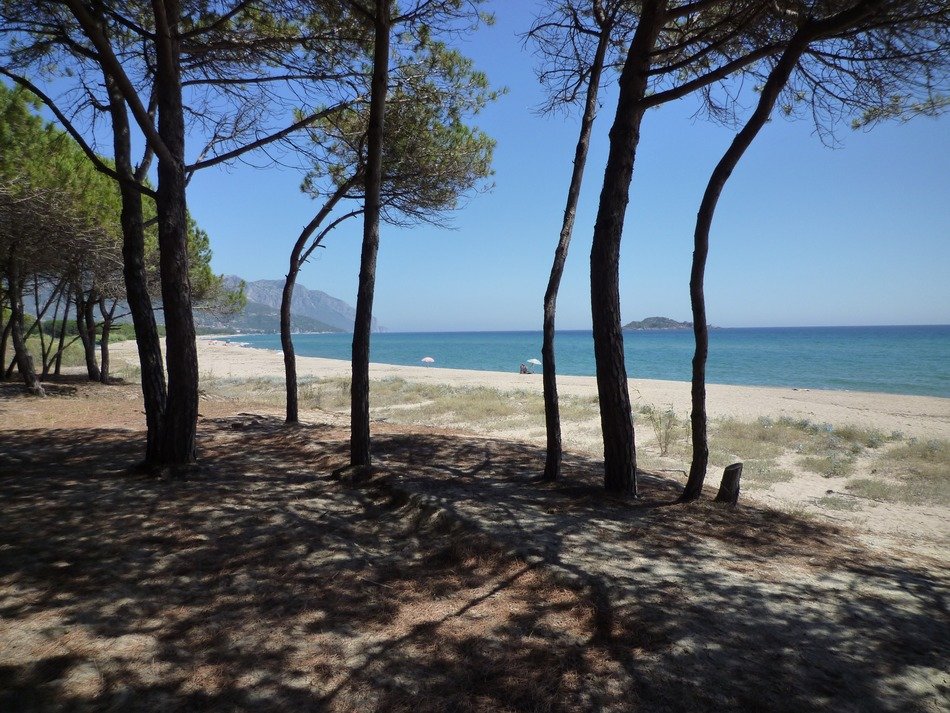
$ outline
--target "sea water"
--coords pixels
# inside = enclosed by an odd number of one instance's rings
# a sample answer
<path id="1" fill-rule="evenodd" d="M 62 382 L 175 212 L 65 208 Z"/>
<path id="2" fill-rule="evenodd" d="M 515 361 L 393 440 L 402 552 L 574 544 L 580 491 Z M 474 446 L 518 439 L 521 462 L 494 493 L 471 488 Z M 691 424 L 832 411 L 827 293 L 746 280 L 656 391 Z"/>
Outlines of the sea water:
<path id="1" fill-rule="evenodd" d="M 866 391 L 950 397 L 950 325 L 934 326 L 751 328 L 711 329 L 707 379 L 709 383 Z M 425 356 L 435 360 L 431 367 L 515 372 L 531 358 L 540 359 L 542 336 L 538 331 L 509 332 L 373 333 L 371 343 L 372 362 L 399 365 L 419 365 Z M 690 330 L 649 330 L 624 332 L 627 373 L 632 378 L 689 381 L 694 342 Z M 556 338 L 557 373 L 567 375 L 595 375 L 595 366 L 591 331 L 561 331 Z M 349 360 L 352 334 L 294 334 L 296 355 Z M 228 339 L 260 348 L 280 350 L 279 335 L 240 335 Z"/>

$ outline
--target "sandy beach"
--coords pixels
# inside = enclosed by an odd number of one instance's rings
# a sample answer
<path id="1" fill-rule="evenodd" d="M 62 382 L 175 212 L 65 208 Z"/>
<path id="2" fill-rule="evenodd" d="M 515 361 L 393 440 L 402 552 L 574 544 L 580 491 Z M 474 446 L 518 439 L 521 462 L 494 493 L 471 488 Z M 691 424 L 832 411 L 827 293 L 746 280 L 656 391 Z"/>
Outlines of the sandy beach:
<path id="1" fill-rule="evenodd" d="M 708 411 L 711 418 L 734 418 L 748 422 L 761 417 L 807 419 L 812 422 L 873 428 L 888 434 L 897 430 L 910 438 L 950 438 L 950 399 L 877 393 L 709 384 L 707 388 Z M 541 374 L 525 375 L 513 373 L 370 364 L 371 379 L 399 378 L 412 383 L 491 388 L 506 392 L 522 391 L 542 394 Z M 284 378 L 281 352 L 246 347 L 209 337 L 198 339 L 199 369 L 203 375 L 228 379 Z M 671 405 L 677 413 L 684 415 L 689 412 L 690 395 L 688 382 L 631 379 L 630 392 L 635 404 L 651 404 L 664 409 Z M 347 361 L 297 356 L 298 378 L 336 378 L 349 376 L 350 366 Z M 596 382 L 593 377 L 561 376 L 558 380 L 559 394 L 591 399 L 596 396 Z M 115 344 L 111 351 L 116 358 L 134 362 L 136 358 L 134 342 Z"/>

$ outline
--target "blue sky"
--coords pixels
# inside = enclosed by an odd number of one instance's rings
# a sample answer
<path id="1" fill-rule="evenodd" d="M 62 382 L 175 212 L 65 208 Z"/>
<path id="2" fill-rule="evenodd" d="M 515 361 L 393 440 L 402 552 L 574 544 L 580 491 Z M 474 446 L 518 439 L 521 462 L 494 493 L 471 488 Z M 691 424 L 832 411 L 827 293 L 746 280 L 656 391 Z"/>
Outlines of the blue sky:
<path id="1" fill-rule="evenodd" d="M 776 119 L 765 128 L 726 186 L 713 228 L 706 282 L 709 320 L 719 326 L 762 326 L 950 323 L 950 117 L 879 126 L 869 132 L 839 128 L 840 149 L 825 148 L 808 122 Z M 380 323 L 393 331 L 540 329 L 542 299 L 559 230 L 577 131 L 577 116 L 539 116 L 535 110 L 543 98 L 534 73 L 534 59 L 516 36 L 532 23 L 534 2 L 495 2 L 496 24 L 462 41 L 462 48 L 495 85 L 509 90 L 475 122 L 497 140 L 493 191 L 471 197 L 454 217 L 454 229 L 382 227 L 374 313 Z M 688 280 L 694 217 L 709 173 L 732 138 L 732 131 L 695 118 L 696 101 L 688 99 L 652 112 L 645 119 L 624 234 L 621 267 L 622 312 L 624 321 L 657 315 L 689 320 Z M 316 207 L 297 190 L 302 176 L 295 171 L 240 166 L 197 173 L 189 189 L 190 210 L 212 237 L 215 270 L 252 280 L 283 278 L 291 244 Z M 604 92 L 567 268 L 559 298 L 558 328 L 581 329 L 590 327 L 589 252 L 616 93 Z M 303 271 L 298 282 L 355 304 L 361 225 L 352 221 L 327 239 L 327 245 Z"/>

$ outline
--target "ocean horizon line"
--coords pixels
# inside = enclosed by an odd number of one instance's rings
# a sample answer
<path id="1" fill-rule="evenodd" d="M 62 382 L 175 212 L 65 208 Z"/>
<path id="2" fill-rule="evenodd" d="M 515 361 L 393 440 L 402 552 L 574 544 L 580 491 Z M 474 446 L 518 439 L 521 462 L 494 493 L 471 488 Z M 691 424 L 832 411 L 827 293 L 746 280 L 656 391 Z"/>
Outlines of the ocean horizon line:
<path id="1" fill-rule="evenodd" d="M 707 383 L 793 387 L 910 394 L 950 397 L 950 325 L 904 325 L 870 326 L 857 325 L 845 327 L 726 328 L 711 330 Z M 372 338 L 370 360 L 378 364 L 418 365 L 423 358 L 433 358 L 435 367 L 505 372 L 520 370 L 519 364 L 536 363 L 542 347 L 541 330 L 447 331 L 443 332 L 380 332 Z M 639 378 L 689 382 L 694 345 L 692 329 L 637 330 L 625 336 L 625 361 L 628 375 Z M 591 330 L 560 330 L 557 335 L 557 374 L 590 377 L 597 374 Z M 352 335 L 347 333 L 295 335 L 295 350 L 298 355 L 347 360 L 351 356 Z M 221 335 L 228 340 L 261 348 L 280 349 L 279 336 L 274 334 Z"/>
<path id="2" fill-rule="evenodd" d="M 824 325 L 793 325 L 771 326 L 766 325 L 746 326 L 710 325 L 710 329 L 744 330 L 769 329 L 830 329 L 893 328 L 950 328 L 950 322 L 946 323 L 878 324 Z M 389 334 L 483 334 L 526 333 L 543 332 L 542 328 L 498 329 L 447 329 L 443 330 L 431 329 L 412 330 L 394 329 L 385 329 L 374 331 L 374 334 L 384 333 Z M 688 327 L 682 328 L 650 328 L 625 330 L 623 331 L 650 332 L 690 331 Z M 557 329 L 556 332 L 573 333 L 592 333 L 592 327 L 586 328 L 573 328 Z M 352 333 L 347 330 L 342 333 Z M 316 334 L 325 332 L 313 332 Z"/>

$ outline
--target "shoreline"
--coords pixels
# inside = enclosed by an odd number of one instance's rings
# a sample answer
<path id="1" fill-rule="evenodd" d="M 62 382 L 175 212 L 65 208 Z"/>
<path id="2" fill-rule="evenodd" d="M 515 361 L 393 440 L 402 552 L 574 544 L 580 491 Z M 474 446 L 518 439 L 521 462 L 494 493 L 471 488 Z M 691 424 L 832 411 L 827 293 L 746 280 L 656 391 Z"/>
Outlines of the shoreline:
<path id="1" fill-rule="evenodd" d="M 878 429 L 886 435 L 899 431 L 909 437 L 950 439 L 950 399 L 940 397 L 782 387 L 707 384 L 707 408 L 710 419 L 734 418 L 743 421 L 784 417 L 840 426 L 849 425 Z M 541 374 L 524 375 L 516 373 L 370 363 L 370 379 L 398 378 L 412 383 L 465 388 L 486 388 L 506 392 L 525 392 L 541 396 L 543 392 Z M 199 368 L 202 377 L 225 379 L 284 379 L 282 352 L 220 341 L 217 335 L 202 335 L 197 341 Z M 634 406 L 648 404 L 664 409 L 670 406 L 682 417 L 688 416 L 690 408 L 690 383 L 685 381 L 629 379 L 630 395 Z M 348 378 L 351 372 L 350 361 L 317 357 L 297 356 L 297 378 Z M 558 391 L 561 396 L 597 399 L 596 378 L 591 376 L 558 376 Z M 117 344 L 111 350 L 115 358 L 138 364 L 134 340 Z"/>
<path id="2" fill-rule="evenodd" d="M 732 344 L 707 371 L 707 383 L 723 386 L 752 387 L 931 397 L 950 400 L 941 352 L 936 348 L 923 350 L 920 363 L 899 366 L 892 346 L 886 347 L 889 360 L 880 373 L 876 372 L 875 360 L 858 355 L 853 357 L 832 344 L 827 369 L 806 353 L 800 355 L 806 367 L 788 366 L 770 345 L 759 345 L 767 351 L 762 360 L 747 358 L 747 350 L 736 351 L 738 345 Z M 647 344 L 644 354 L 628 355 L 627 370 L 635 379 L 689 382 L 692 374 L 680 345 Z M 500 358 L 499 345 L 494 342 L 487 344 L 488 349 L 486 358 L 470 356 L 466 350 L 480 349 L 483 344 L 469 340 L 458 344 L 448 343 L 446 357 L 432 368 L 501 373 L 517 372 L 518 359 Z M 393 348 L 381 346 L 381 356 L 393 358 L 394 362 L 373 362 L 406 367 L 419 365 L 418 355 L 439 349 L 437 344 L 419 344 L 414 350 L 409 343 L 396 341 Z M 559 360 L 558 375 L 595 378 L 593 354 L 586 356 L 577 352 L 578 344 L 570 343 L 567 368 Z M 349 340 L 336 338 L 326 343 L 319 341 L 317 349 L 310 351 L 307 342 L 299 346 L 298 355 L 349 361 Z M 280 351 L 279 334 L 234 335 L 200 335 L 262 349 Z M 515 344 L 516 351 L 533 352 L 537 345 L 527 345 L 523 340 Z M 512 334 L 537 336 L 537 332 L 521 331 Z M 473 332 L 439 333 L 432 334 L 479 334 Z M 651 329 L 647 333 L 676 331 Z M 734 356 L 738 365 L 728 366 Z M 585 333 L 577 329 L 568 333 Z M 498 335 L 506 332 L 484 332 Z M 334 333 L 333 337 L 348 336 Z M 503 351 L 510 356 L 510 348 Z"/>

